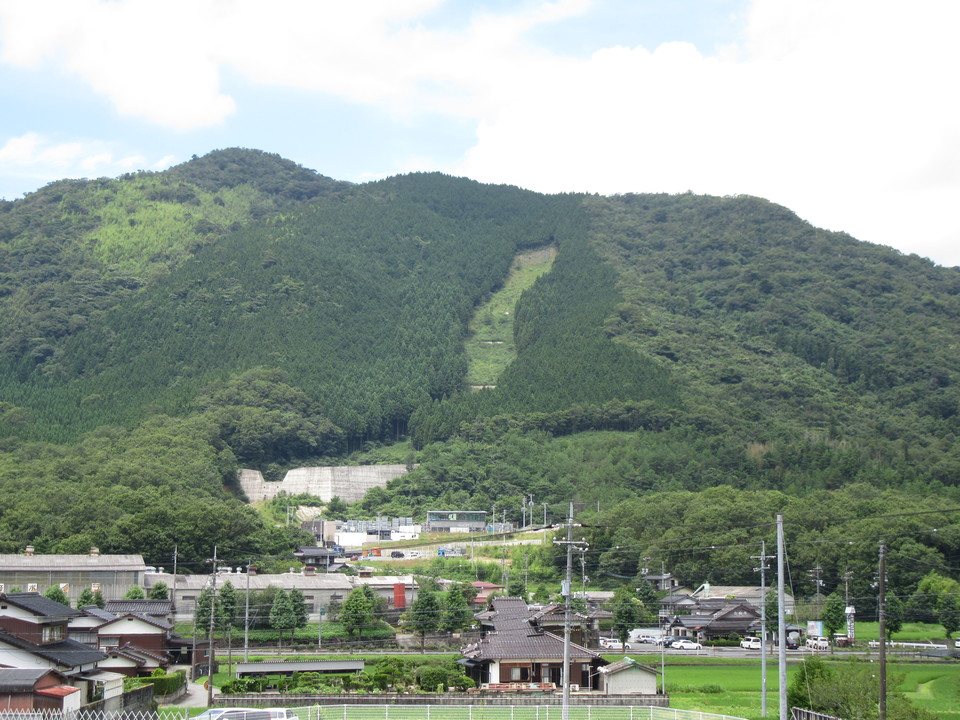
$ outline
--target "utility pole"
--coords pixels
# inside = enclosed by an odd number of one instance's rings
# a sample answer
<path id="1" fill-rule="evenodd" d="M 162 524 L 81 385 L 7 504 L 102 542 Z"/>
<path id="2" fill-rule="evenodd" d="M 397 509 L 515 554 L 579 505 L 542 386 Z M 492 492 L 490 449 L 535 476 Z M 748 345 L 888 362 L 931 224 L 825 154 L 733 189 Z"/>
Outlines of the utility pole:
<path id="1" fill-rule="evenodd" d="M 821 605 L 822 596 L 821 589 L 822 583 L 821 576 L 824 569 L 818 565 L 807 573 L 814 579 L 815 585 L 816 614 L 817 620 L 822 620 Z"/>
<path id="2" fill-rule="evenodd" d="M 582 547 L 583 543 L 573 541 L 573 503 L 570 502 L 567 526 L 567 536 L 565 541 L 554 541 L 555 544 L 566 546 L 566 577 L 562 591 L 565 601 L 563 658 L 562 677 L 563 694 L 562 699 L 562 720 L 569 720 L 570 680 L 570 655 L 572 604 L 572 554 L 575 545 Z"/>
<path id="3" fill-rule="evenodd" d="M 881 541 L 879 547 L 879 633 L 880 637 L 879 654 L 879 697 L 878 720 L 886 720 L 886 622 L 885 599 L 885 557 L 886 549 L 885 542 Z"/>
<path id="4" fill-rule="evenodd" d="M 547 525 L 547 504 L 545 501 L 543 504 L 542 502 L 543 508 L 543 526 L 546 527 Z"/>
<path id="5" fill-rule="evenodd" d="M 215 625 L 215 613 L 217 566 L 217 546 L 214 546 L 212 574 L 211 579 L 210 615 L 209 630 L 209 650 L 208 654 L 209 666 L 207 689 L 208 691 L 208 707 L 213 707 L 215 658 L 215 639 L 214 635 Z"/>
<path id="6" fill-rule="evenodd" d="M 761 612 L 761 708 L 762 717 L 767 717 L 767 674 L 766 651 L 767 626 L 766 609 L 766 595 L 765 572 L 770 567 L 766 564 L 768 559 L 772 559 L 775 556 L 767 556 L 765 552 L 765 541 L 761 540 L 761 556 L 751 556 L 751 559 L 758 559 L 760 563 L 759 567 L 753 569 L 760 572 L 761 582 L 760 608 Z"/>
<path id="7" fill-rule="evenodd" d="M 173 577 L 171 595 L 171 611 L 174 618 L 176 614 L 176 588 L 177 576 L 178 554 L 178 546 L 175 545 L 173 556 Z"/>
<path id="8" fill-rule="evenodd" d="M 661 621 L 665 621 L 664 610 L 658 608 L 658 626 L 660 626 L 661 644 L 660 642 L 661 654 L 661 694 L 666 695 L 665 668 L 665 651 L 666 645 L 665 638 L 666 628 L 661 625 Z M 663 583 L 665 578 L 665 562 L 661 559 L 661 583 Z"/>
<path id="9" fill-rule="evenodd" d="M 249 612 L 250 590 L 250 573 L 251 561 L 248 559 L 246 570 L 245 616 L 244 629 L 244 661 L 249 662 Z"/>
<path id="10" fill-rule="evenodd" d="M 523 495 L 521 498 L 521 508 L 522 514 L 521 527 L 526 527 L 526 511 L 527 507 L 526 503 L 526 499 Z"/>
<path id="11" fill-rule="evenodd" d="M 777 541 L 778 583 L 777 587 L 778 599 L 778 669 L 779 691 L 779 720 L 788 720 L 787 696 L 786 647 L 785 608 L 785 557 L 783 519 L 783 515 L 777 515 Z"/>

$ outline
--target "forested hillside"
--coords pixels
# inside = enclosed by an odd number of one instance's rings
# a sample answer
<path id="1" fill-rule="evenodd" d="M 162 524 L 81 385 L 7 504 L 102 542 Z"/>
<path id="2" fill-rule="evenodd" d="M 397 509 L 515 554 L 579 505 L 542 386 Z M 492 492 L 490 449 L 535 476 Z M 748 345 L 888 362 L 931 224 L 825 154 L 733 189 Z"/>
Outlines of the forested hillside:
<path id="1" fill-rule="evenodd" d="M 508 519 L 520 520 L 520 496 L 533 494 L 555 520 L 571 499 L 593 509 L 596 572 L 630 576 L 637 556 L 677 559 L 644 530 L 670 519 L 652 518 L 626 537 L 623 514 L 607 516 L 615 502 L 639 514 L 650 497 L 664 504 L 708 546 L 712 531 L 692 511 L 720 491 L 731 514 L 767 522 L 775 508 L 801 516 L 809 497 L 821 507 L 837 497 L 867 518 L 913 502 L 954 507 L 958 474 L 960 271 L 812 227 L 786 209 L 756 198 L 720 198 L 691 195 L 552 196 L 433 174 L 406 175 L 360 186 L 336 182 L 264 152 L 225 149 L 161 173 L 55 183 L 0 208 L 0 491 L 13 500 L 0 509 L 0 550 L 13 551 L 30 541 L 41 550 L 141 551 L 159 565 L 172 552 L 169 508 L 218 507 L 233 519 L 224 526 L 195 517 L 194 562 L 217 537 L 241 560 L 256 546 L 276 555 L 297 537 L 266 529 L 232 494 L 235 469 L 255 466 L 274 478 L 293 465 L 355 462 L 400 452 L 420 468 L 365 499 L 354 512 L 419 515 L 429 506 L 506 508 Z M 522 294 L 512 315 L 515 356 L 491 389 L 469 392 L 464 344 L 471 318 L 504 283 L 517 253 L 537 248 L 557 252 L 552 267 Z M 942 538 L 909 538 L 940 557 L 938 567 L 957 567 L 957 545 Z M 708 555 L 690 575 L 731 566 Z M 617 546 L 630 548 L 627 564 L 603 554 Z M 84 511 L 106 497 L 110 512 Z M 72 512 L 63 498 L 84 498 Z"/>

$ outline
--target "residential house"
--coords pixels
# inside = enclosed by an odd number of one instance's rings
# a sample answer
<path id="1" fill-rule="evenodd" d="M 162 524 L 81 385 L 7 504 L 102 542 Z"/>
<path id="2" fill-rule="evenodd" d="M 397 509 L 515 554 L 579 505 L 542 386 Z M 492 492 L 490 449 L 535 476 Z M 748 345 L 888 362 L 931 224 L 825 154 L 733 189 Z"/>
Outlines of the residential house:
<path id="1" fill-rule="evenodd" d="M 171 600 L 163 600 L 141 599 L 135 600 L 122 599 L 106 601 L 104 610 L 114 616 L 129 614 L 144 615 L 168 623 L 172 623 L 173 609 L 173 604 Z"/>
<path id="2" fill-rule="evenodd" d="M 140 555 L 101 555 L 96 547 L 92 547 L 87 555 L 62 554 L 46 555 L 35 554 L 32 546 L 28 546 L 23 554 L 0 554 L 0 593 L 18 588 L 22 591 L 42 593 L 52 586 L 60 587 L 74 605 L 84 589 L 101 592 L 105 599 L 122 598 L 132 586 L 143 586 L 144 578 L 149 569 Z"/>
<path id="3" fill-rule="evenodd" d="M 53 670 L 68 678 L 69 684 L 80 688 L 83 694 L 81 705 L 105 696 L 105 689 L 122 695 L 122 682 L 117 692 L 112 673 L 102 672 L 97 665 L 106 658 L 104 653 L 68 637 L 68 621 L 81 612 L 36 593 L 10 593 L 0 595 L 0 667 Z"/>
<path id="4" fill-rule="evenodd" d="M 65 677 L 55 670 L 45 669 L 0 668 L 0 713 L 14 711 L 51 711 L 74 712 L 80 709 L 82 694 L 79 688 L 65 684 Z"/>
<path id="5" fill-rule="evenodd" d="M 491 610 L 476 615 L 484 632 L 480 640 L 463 648 L 460 663 L 465 666 L 467 673 L 479 686 L 518 683 L 552 683 L 559 688 L 562 683 L 564 652 L 564 641 L 562 637 L 542 629 L 529 621 L 532 615 L 522 598 L 493 598 Z M 600 655 L 576 643 L 571 643 L 569 649 L 569 676 L 571 685 L 583 690 L 598 689 L 602 683 L 598 670 L 608 663 Z"/>
<path id="6" fill-rule="evenodd" d="M 697 602 L 709 600 L 724 600 L 730 602 L 747 602 L 757 608 L 761 608 L 763 592 L 769 595 L 776 592 L 775 588 L 767 587 L 762 589 L 759 585 L 741 586 L 716 586 L 705 582 L 690 595 L 691 599 Z M 787 614 L 794 614 L 794 597 L 790 594 L 785 592 L 785 610 Z"/>
<path id="7" fill-rule="evenodd" d="M 294 553 L 294 557 L 305 565 L 327 572 L 332 565 L 339 564 L 340 554 L 328 548 L 316 546 L 302 546 Z"/>
<path id="8" fill-rule="evenodd" d="M 483 581 L 474 581 L 469 584 L 478 590 L 478 592 L 473 601 L 474 606 L 478 608 L 485 608 L 492 596 L 505 590 L 506 587 Z"/>
<path id="9" fill-rule="evenodd" d="M 162 604 L 170 605 L 169 601 L 124 601 L 117 604 L 118 610 L 127 605 L 155 611 L 158 615 L 128 612 L 113 613 L 91 606 L 82 608 L 82 615 L 70 619 L 69 628 L 69 637 L 108 654 L 108 659 L 100 663 L 101 667 L 129 676 L 136 675 L 147 675 L 157 669 L 165 668 L 172 664 L 185 664 L 196 665 L 205 661 L 208 643 L 205 639 L 182 638 L 175 634 L 172 624 L 158 616 L 163 612 Z"/>
<path id="10" fill-rule="evenodd" d="M 712 640 L 726 638 L 733 634 L 741 636 L 758 635 L 761 629 L 760 610 L 749 603 L 739 602 L 720 602 L 703 601 L 693 614 L 675 616 L 668 626 L 668 634 L 690 637 L 699 640 Z"/>

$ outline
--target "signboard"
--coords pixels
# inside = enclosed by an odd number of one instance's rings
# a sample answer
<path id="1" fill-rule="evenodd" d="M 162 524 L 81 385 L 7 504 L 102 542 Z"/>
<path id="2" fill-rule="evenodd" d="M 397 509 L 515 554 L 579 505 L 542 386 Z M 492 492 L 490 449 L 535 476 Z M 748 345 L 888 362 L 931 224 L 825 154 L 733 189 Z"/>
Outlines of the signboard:
<path id="1" fill-rule="evenodd" d="M 822 621 L 807 621 L 807 637 L 819 637 L 823 636 L 823 625 Z"/>

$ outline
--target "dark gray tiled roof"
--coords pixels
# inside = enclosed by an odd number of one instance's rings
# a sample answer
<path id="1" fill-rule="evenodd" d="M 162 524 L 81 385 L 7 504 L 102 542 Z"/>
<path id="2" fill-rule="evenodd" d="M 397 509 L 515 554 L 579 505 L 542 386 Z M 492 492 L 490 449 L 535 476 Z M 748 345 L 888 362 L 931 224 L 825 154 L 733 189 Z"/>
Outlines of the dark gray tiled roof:
<path id="1" fill-rule="evenodd" d="M 73 609 L 68 606 L 45 597 L 35 592 L 26 593 L 8 593 L 0 597 L 0 604 L 5 602 L 25 610 L 39 617 L 55 617 L 62 618 L 82 615 L 81 611 Z"/>
<path id="2" fill-rule="evenodd" d="M 483 639 L 464 649 L 463 656 L 474 660 L 561 660 L 563 656 L 563 639 L 549 632 L 537 632 L 530 628 L 526 632 L 514 631 L 499 631 L 487 634 Z M 575 661 L 601 659 L 600 655 L 574 643 L 570 643 L 570 660 Z"/>
<path id="3" fill-rule="evenodd" d="M 103 653 L 77 641 L 69 639 L 56 643 L 37 645 L 5 632 L 0 632 L 0 642 L 25 651 L 65 668 L 71 668 L 104 660 L 107 656 Z"/>
<path id="4" fill-rule="evenodd" d="M 168 616 L 172 611 L 172 602 L 169 600 L 153 600 L 142 599 L 138 600 L 112 600 L 107 602 L 105 608 L 108 612 L 118 615 L 126 614 L 130 613 L 135 614 L 144 614 L 158 616 Z"/>
<path id="5" fill-rule="evenodd" d="M 85 606 L 80 609 L 87 615 L 106 621 L 116 619 L 117 616 L 105 610 L 101 609 L 95 605 Z"/>
<path id="6" fill-rule="evenodd" d="M 15 693 L 31 692 L 38 681 L 51 671 L 47 669 L 0 668 L 0 692 Z"/>

